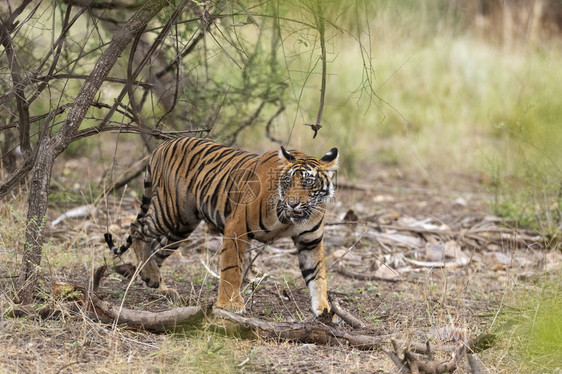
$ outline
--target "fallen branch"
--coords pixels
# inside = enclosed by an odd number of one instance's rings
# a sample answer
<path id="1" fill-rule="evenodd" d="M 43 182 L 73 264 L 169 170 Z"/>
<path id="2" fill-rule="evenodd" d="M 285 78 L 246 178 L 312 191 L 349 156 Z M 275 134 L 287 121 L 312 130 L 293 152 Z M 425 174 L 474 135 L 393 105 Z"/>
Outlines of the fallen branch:
<path id="1" fill-rule="evenodd" d="M 91 292 L 87 291 L 89 287 L 65 283 L 56 284 L 51 295 L 58 300 L 73 300 L 58 306 L 53 305 L 38 309 L 32 305 L 20 306 L 10 314 L 15 317 L 30 316 L 38 316 L 42 318 L 53 318 L 65 309 L 61 305 L 73 310 L 86 312 L 93 318 L 105 323 L 121 324 L 133 329 L 140 329 L 157 333 L 179 331 L 206 327 L 231 335 L 253 339 L 266 339 L 283 340 L 319 344 L 342 344 L 361 349 L 380 349 L 390 336 L 374 336 L 350 333 L 322 321 L 332 320 L 330 315 L 322 316 L 312 321 L 298 322 L 270 322 L 255 318 L 246 317 L 216 308 L 212 309 L 208 306 L 182 307 L 159 312 L 132 310 L 100 299 L 96 294 L 107 267 L 104 265 L 95 270 L 91 283 Z M 335 300 L 332 304 L 336 313 L 352 327 L 365 327 L 364 323 L 346 311 Z"/>
<path id="2" fill-rule="evenodd" d="M 329 297 L 331 306 L 333 312 L 349 325 L 354 328 L 364 328 L 368 326 L 364 323 L 359 319 L 341 307 L 337 299 Z"/>
<path id="3" fill-rule="evenodd" d="M 164 332 L 200 328 L 204 325 L 208 328 L 230 335 L 251 339 L 267 339 L 295 341 L 304 343 L 325 344 L 343 344 L 362 349 L 378 349 L 388 340 L 389 336 L 373 336 L 358 334 L 352 334 L 348 332 L 315 320 L 306 322 L 270 322 L 255 318 L 241 316 L 218 308 L 214 308 L 190 307 L 177 308 L 160 312 L 154 312 L 133 310 L 116 306 L 99 298 L 94 294 L 90 294 L 89 299 L 97 317 L 105 321 L 109 319 L 120 324 L 124 324 L 132 328 L 156 332 Z"/>
<path id="4" fill-rule="evenodd" d="M 199 307 L 183 307 L 159 312 L 141 311 L 122 308 L 100 299 L 94 294 L 90 294 L 89 300 L 97 318 L 104 322 L 115 322 L 134 329 L 141 329 L 157 333 L 179 331 L 204 327 L 229 335 L 250 339 L 264 339 L 283 340 L 326 345 L 343 344 L 360 349 L 380 349 L 390 336 L 374 336 L 351 333 L 323 323 L 316 320 L 305 322 L 270 322 L 255 318 L 246 317 L 217 308 L 212 309 Z"/>
<path id="5" fill-rule="evenodd" d="M 160 312 L 155 312 L 135 310 L 120 307 L 100 299 L 94 294 L 89 294 L 89 300 L 98 318 L 105 320 L 109 318 L 112 322 L 119 324 L 124 324 L 131 328 L 137 329 L 141 329 L 154 332 L 159 332 L 180 331 L 184 329 L 190 329 L 200 326 L 205 316 L 206 309 L 202 307 L 185 307 L 177 308 Z"/>
<path id="6" fill-rule="evenodd" d="M 360 349 L 380 349 L 384 343 L 388 341 L 390 335 L 373 336 L 358 334 L 352 334 L 348 332 L 325 324 L 317 321 L 303 322 L 269 322 L 259 319 L 246 317 L 220 309 L 214 309 L 212 315 L 215 321 L 226 321 L 230 326 L 223 330 L 232 333 L 248 338 L 259 338 L 294 341 L 304 343 L 310 343 L 328 345 L 339 344 L 343 344 Z M 218 324 L 224 328 L 226 326 Z"/>

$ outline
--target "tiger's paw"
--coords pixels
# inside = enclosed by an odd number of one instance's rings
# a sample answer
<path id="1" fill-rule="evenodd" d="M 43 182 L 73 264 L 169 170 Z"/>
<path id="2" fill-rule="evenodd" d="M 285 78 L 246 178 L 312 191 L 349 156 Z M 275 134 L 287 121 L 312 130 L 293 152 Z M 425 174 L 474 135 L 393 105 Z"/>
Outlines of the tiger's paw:
<path id="1" fill-rule="evenodd" d="M 241 296 L 240 298 L 229 299 L 225 301 L 218 300 L 216 305 L 218 308 L 238 314 L 241 314 L 245 312 L 245 305 Z"/>
<path id="2" fill-rule="evenodd" d="M 324 323 L 330 323 L 335 325 L 339 325 L 342 320 L 335 312 L 332 308 L 331 312 L 328 308 L 323 308 L 322 312 L 316 311 L 315 312 L 316 319 Z"/>
<path id="3" fill-rule="evenodd" d="M 160 289 L 162 283 L 160 277 L 156 277 L 144 276 L 141 272 L 141 278 L 143 282 L 148 286 L 146 287 Z"/>

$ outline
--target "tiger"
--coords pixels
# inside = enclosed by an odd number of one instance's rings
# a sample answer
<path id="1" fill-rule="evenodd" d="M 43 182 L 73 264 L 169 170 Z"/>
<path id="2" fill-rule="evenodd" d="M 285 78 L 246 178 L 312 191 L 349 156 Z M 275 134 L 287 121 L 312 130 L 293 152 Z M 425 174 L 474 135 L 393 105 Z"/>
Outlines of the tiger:
<path id="1" fill-rule="evenodd" d="M 196 228 L 202 220 L 223 235 L 220 251 L 220 278 L 216 306 L 229 311 L 244 312 L 245 306 L 241 291 L 244 251 L 252 238 L 268 245 L 280 237 L 291 237 L 297 249 L 299 269 L 310 293 L 311 309 L 316 316 L 332 312 L 327 295 L 326 267 L 323 240 L 325 215 L 327 203 L 334 198 L 335 181 L 334 176 L 338 166 L 338 148 L 333 148 L 318 160 L 295 150 L 287 150 L 282 146 L 261 156 L 221 144 L 205 138 L 181 137 L 161 143 L 152 154 L 146 168 L 142 201 L 139 214 L 131 225 L 123 245 L 115 247 L 111 233 L 104 234 L 106 243 L 115 255 L 121 255 L 132 246 L 136 255 L 140 269 L 140 277 L 149 287 L 167 290 L 159 270 L 162 264 Z"/>

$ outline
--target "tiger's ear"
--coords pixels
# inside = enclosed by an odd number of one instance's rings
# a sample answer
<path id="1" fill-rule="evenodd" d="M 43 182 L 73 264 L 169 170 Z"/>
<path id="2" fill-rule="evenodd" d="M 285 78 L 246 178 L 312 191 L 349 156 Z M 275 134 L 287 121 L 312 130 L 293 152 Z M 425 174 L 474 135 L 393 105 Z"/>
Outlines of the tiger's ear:
<path id="1" fill-rule="evenodd" d="M 278 156 L 282 161 L 287 162 L 293 162 L 296 160 L 294 156 L 282 146 L 281 146 L 279 151 Z"/>
<path id="2" fill-rule="evenodd" d="M 324 155 L 320 160 L 324 165 L 323 165 L 326 170 L 334 171 L 337 170 L 338 166 L 338 160 L 339 156 L 337 148 L 332 148 L 329 152 Z"/>

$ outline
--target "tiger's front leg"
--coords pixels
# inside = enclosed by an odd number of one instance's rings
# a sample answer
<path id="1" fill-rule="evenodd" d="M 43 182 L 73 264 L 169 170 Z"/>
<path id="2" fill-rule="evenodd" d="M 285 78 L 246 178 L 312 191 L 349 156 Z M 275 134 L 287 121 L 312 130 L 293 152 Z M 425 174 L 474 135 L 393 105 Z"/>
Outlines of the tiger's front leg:
<path id="1" fill-rule="evenodd" d="M 221 256 L 220 264 L 221 268 L 219 289 L 218 293 L 217 306 L 224 309 L 240 313 L 245 310 L 244 300 L 240 293 L 241 283 L 242 285 L 243 257 L 247 241 L 246 235 L 239 237 L 234 233 L 225 230 L 223 241 L 220 252 Z"/>
<path id="2" fill-rule="evenodd" d="M 325 263 L 323 241 L 323 235 L 317 236 L 319 234 L 315 232 L 316 236 L 310 235 L 297 236 L 293 238 L 298 250 L 299 267 L 304 280 L 309 290 L 312 310 L 317 317 L 325 311 L 330 312 L 331 310 L 327 295 L 326 267 Z"/>

